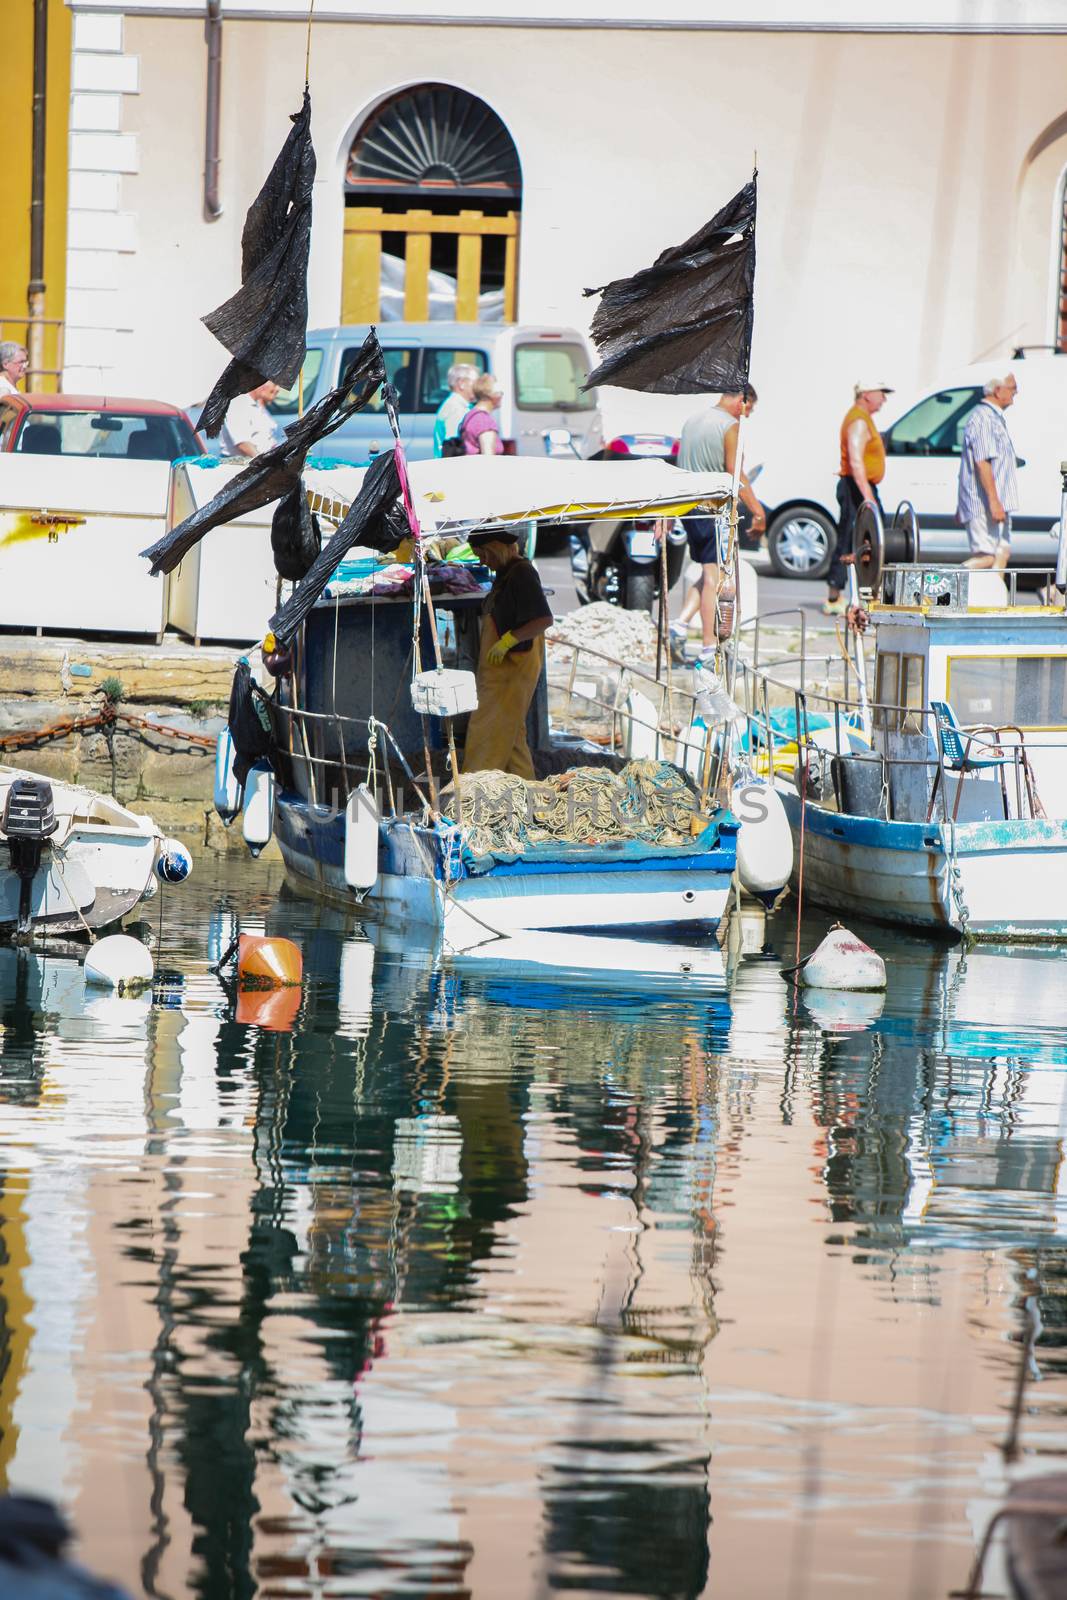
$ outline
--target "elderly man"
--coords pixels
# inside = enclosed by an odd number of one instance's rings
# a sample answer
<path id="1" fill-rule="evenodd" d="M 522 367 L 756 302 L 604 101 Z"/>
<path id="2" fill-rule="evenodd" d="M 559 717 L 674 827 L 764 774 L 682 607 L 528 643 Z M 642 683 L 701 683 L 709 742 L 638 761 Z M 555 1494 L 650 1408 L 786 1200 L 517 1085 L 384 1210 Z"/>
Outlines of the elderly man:
<path id="1" fill-rule="evenodd" d="M 828 597 L 822 608 L 823 615 L 843 615 L 847 607 L 842 592 L 846 584 L 845 564 L 851 557 L 856 515 L 865 501 L 872 501 L 882 509 L 877 487 L 885 474 L 886 458 L 882 436 L 872 420 L 893 391 L 885 382 L 864 382 L 854 385 L 854 402 L 843 419 L 840 430 L 840 461 L 837 494 L 839 513 L 836 547 L 828 574 Z"/>
<path id="2" fill-rule="evenodd" d="M 742 392 L 723 393 L 716 404 L 690 417 L 682 428 L 677 465 L 685 470 L 733 474 L 736 465 L 740 417 L 750 416 L 758 398 L 753 387 L 747 384 Z M 695 613 L 694 596 L 698 595 L 702 634 L 702 661 L 715 655 L 720 615 L 723 633 L 729 633 L 733 609 L 724 604 L 733 598 L 732 590 L 721 589 L 715 518 L 695 513 L 683 519 L 692 561 L 701 568 L 698 580 L 686 602 L 677 630 Z M 742 468 L 739 474 L 739 496 L 750 512 L 750 530 L 758 535 L 765 531 L 765 513 Z"/>
<path id="3" fill-rule="evenodd" d="M 244 395 L 237 396 L 230 402 L 221 436 L 223 452 L 230 456 L 255 457 L 282 442 L 283 434 L 267 407 L 279 394 L 279 385 L 269 380 Z"/>
<path id="4" fill-rule="evenodd" d="M 447 375 L 449 393 L 436 412 L 433 430 L 433 454 L 435 458 L 443 457 L 445 440 L 457 438 L 461 422 L 473 404 L 473 384 L 479 376 L 479 369 L 470 363 L 457 363 L 450 368 Z"/>
<path id="5" fill-rule="evenodd" d="M 18 392 L 17 385 L 24 375 L 28 364 L 28 354 L 26 348 L 16 342 L 5 341 L 0 344 L 0 394 Z"/>
<path id="6" fill-rule="evenodd" d="M 985 383 L 983 399 L 971 413 L 963 433 L 958 490 L 957 519 L 967 530 L 971 556 L 963 565 L 973 569 L 1007 567 L 1010 555 L 1011 513 L 1018 508 L 1016 457 L 1004 415 L 1017 396 L 1016 378 L 1009 372 L 1006 376 L 992 378 Z"/>

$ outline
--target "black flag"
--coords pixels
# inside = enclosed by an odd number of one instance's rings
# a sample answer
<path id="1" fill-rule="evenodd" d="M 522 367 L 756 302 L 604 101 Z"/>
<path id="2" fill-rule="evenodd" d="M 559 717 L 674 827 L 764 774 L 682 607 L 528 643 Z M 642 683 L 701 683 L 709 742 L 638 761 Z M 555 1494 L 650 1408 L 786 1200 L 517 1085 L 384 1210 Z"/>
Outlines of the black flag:
<path id="1" fill-rule="evenodd" d="M 587 294 L 600 293 L 602 299 L 592 322 L 591 335 L 603 359 L 583 387 L 606 383 L 654 393 L 740 392 L 748 380 L 752 341 L 755 258 L 756 175 L 697 233 L 683 244 L 663 251 L 653 266 Z"/>
<path id="2" fill-rule="evenodd" d="M 242 237 L 242 283 L 238 292 L 202 320 L 234 358 L 224 370 L 205 404 L 197 426 L 210 437 L 218 435 L 231 400 L 270 379 L 287 389 L 296 382 L 305 357 L 308 314 L 307 279 L 312 212 L 312 193 L 316 164 L 310 129 L 311 102 L 305 87 L 302 109 L 291 117 L 292 128 L 260 192 L 247 214 Z"/>
<path id="3" fill-rule="evenodd" d="M 172 571 L 184 557 L 213 527 L 239 518 L 264 505 L 283 498 L 300 485 L 302 471 L 311 448 L 337 428 L 370 400 L 385 378 L 384 358 L 375 331 L 371 329 L 357 354 L 342 373 L 341 382 L 303 416 L 287 427 L 284 442 L 250 460 L 248 466 L 229 481 L 211 500 L 141 554 L 151 562 L 151 574 Z"/>

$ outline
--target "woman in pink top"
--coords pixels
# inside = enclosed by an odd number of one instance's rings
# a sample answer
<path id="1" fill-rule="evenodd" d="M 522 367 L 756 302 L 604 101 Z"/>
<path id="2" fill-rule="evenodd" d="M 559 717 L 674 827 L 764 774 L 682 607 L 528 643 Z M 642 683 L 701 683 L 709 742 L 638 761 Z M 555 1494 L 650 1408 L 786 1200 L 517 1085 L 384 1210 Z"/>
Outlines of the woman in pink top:
<path id="1" fill-rule="evenodd" d="M 473 385 L 473 405 L 463 419 L 459 432 L 465 455 L 493 455 L 505 453 L 494 413 L 500 401 L 501 391 L 497 381 L 491 374 L 487 373 L 480 376 Z"/>

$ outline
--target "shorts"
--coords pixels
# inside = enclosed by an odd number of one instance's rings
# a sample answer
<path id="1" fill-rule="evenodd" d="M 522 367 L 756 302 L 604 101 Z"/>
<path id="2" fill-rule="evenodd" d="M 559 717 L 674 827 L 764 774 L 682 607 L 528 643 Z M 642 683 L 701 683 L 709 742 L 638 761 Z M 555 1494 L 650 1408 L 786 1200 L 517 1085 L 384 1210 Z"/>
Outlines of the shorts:
<path id="1" fill-rule="evenodd" d="M 719 554 L 716 519 L 708 515 L 691 514 L 681 519 L 687 535 L 689 551 L 692 560 L 702 565 L 719 565 Z"/>
<path id="2" fill-rule="evenodd" d="M 1003 523 L 995 523 L 990 519 L 984 499 L 979 498 L 975 513 L 966 524 L 971 555 L 994 555 L 1001 543 L 1010 547 L 1011 529 L 1011 516 L 1007 514 Z"/>

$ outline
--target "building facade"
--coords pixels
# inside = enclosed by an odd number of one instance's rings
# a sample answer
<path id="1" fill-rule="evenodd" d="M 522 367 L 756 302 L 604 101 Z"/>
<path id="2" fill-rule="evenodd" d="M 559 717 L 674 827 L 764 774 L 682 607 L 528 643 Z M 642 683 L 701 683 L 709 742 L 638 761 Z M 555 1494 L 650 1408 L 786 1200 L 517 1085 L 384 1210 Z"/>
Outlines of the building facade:
<path id="1" fill-rule="evenodd" d="M 198 320 L 238 286 L 241 223 L 300 102 L 308 60 L 318 163 L 310 286 L 312 324 L 368 320 L 392 306 L 425 315 L 435 286 L 455 295 L 455 311 L 587 327 L 592 306 L 582 289 L 633 271 L 693 231 L 750 176 L 755 155 L 761 175 L 753 378 L 761 392 L 760 429 L 833 427 L 858 372 L 873 365 L 903 392 L 973 360 L 1067 341 L 1064 290 L 1064 173 L 1067 166 L 1067 20 L 1059 0 L 983 0 L 962 12 L 948 0 L 860 6 L 848 0 L 667 0 L 654 18 L 631 0 L 552 2 L 466 0 L 430 14 L 423 0 L 318 0 L 309 40 L 305 0 L 68 0 L 73 16 L 65 387 L 195 400 L 211 385 L 224 354 Z M 609 423 L 676 427 L 692 402 L 605 393 Z M 217 95 L 209 91 L 209 56 L 220 58 Z"/>

